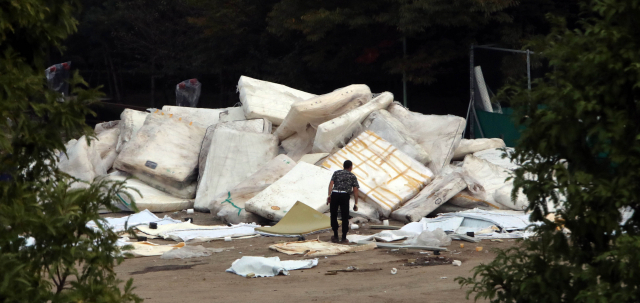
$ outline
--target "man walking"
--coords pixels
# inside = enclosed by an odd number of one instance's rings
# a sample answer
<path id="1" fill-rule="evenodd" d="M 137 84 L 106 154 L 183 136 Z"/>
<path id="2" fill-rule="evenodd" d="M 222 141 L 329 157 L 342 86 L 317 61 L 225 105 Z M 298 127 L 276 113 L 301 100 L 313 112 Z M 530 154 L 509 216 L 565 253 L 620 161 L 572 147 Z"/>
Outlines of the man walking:
<path id="1" fill-rule="evenodd" d="M 339 226 L 337 218 L 338 208 L 342 215 L 342 239 L 339 243 L 347 244 L 348 240 L 346 239 L 349 228 L 349 206 L 350 194 L 354 194 L 355 205 L 354 206 L 354 211 L 357 211 L 358 195 L 358 191 L 359 185 L 356 176 L 351 172 L 353 168 L 351 160 L 346 160 L 343 164 L 343 170 L 339 170 L 334 172 L 329 185 L 329 195 L 327 199 L 327 205 L 330 205 L 331 224 L 334 234 L 331 239 L 331 242 L 338 243 L 338 228 Z"/>

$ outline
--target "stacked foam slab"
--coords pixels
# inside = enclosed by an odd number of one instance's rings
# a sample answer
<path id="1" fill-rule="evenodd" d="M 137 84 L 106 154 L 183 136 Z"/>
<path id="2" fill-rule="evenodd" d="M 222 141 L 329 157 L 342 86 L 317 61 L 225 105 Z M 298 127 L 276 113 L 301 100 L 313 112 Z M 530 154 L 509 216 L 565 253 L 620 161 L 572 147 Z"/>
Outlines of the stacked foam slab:
<path id="1" fill-rule="evenodd" d="M 432 161 L 427 165 L 434 173 L 438 174 L 444 167 L 450 163 L 455 151 L 459 144 L 462 137 L 462 133 L 466 126 L 466 122 L 464 118 L 451 115 L 442 116 L 438 115 L 424 115 L 410 111 L 398 104 L 394 103 L 389 107 L 388 111 L 396 118 L 404 124 L 412 136 L 428 153 Z"/>
<path id="2" fill-rule="evenodd" d="M 281 141 L 296 133 L 305 133 L 309 126 L 316 128 L 322 123 L 342 115 L 364 104 L 368 103 L 371 99 L 371 92 L 368 86 L 364 85 L 351 85 L 332 92 L 306 100 L 294 102 L 291 106 L 291 108 L 283 121 L 277 129 L 275 133 Z"/>
<path id="3" fill-rule="evenodd" d="M 220 195 L 209 204 L 209 208 L 212 214 L 216 214 L 220 218 L 226 223 L 236 224 L 241 223 L 257 223 L 265 220 L 258 216 L 245 210 L 245 205 L 247 201 L 254 197 L 260 192 L 281 178 L 295 167 L 296 162 L 285 155 L 280 155 L 267 163 L 262 168 L 227 192 Z"/>
<path id="4" fill-rule="evenodd" d="M 374 111 L 386 108 L 393 102 L 393 94 L 388 92 L 384 92 L 369 102 L 340 116 L 319 125 L 315 137 L 312 152 L 317 153 L 329 153 L 343 146 L 353 137 L 362 131 L 362 127 L 361 123 Z"/>
<path id="5" fill-rule="evenodd" d="M 237 88 L 240 94 L 240 100 L 242 104 L 242 108 L 247 119 L 264 118 L 270 121 L 275 125 L 280 125 L 285 118 L 292 104 L 297 101 L 306 100 L 316 96 L 311 94 L 278 84 L 259 80 L 244 76 L 240 76 Z"/>
<path id="6" fill-rule="evenodd" d="M 152 212 L 164 212 L 175 211 L 192 208 L 194 203 L 193 199 L 187 199 L 174 197 L 162 191 L 156 189 L 136 179 L 128 179 L 124 176 L 110 175 L 104 180 L 111 181 L 125 182 L 126 189 L 121 193 L 117 194 L 119 200 L 120 200 L 117 206 L 124 211 L 132 211 L 131 203 L 134 201 L 138 209 L 142 210 L 147 209 Z"/>
<path id="7" fill-rule="evenodd" d="M 451 199 L 455 195 L 467 187 L 467 185 L 462 177 L 459 173 L 453 173 L 446 175 L 439 175 L 418 194 L 404 205 L 392 213 L 392 218 L 405 222 L 417 222 Z"/>
<path id="8" fill-rule="evenodd" d="M 323 162 L 322 166 L 332 171 L 341 170 L 345 160 L 351 160 L 354 167 L 352 171 L 358 179 L 361 193 L 374 203 L 382 216 L 387 217 L 396 209 L 418 193 L 433 177 L 433 173 L 427 168 L 392 145 L 371 131 L 365 131 L 339 151 L 330 156 Z"/>
<path id="9" fill-rule="evenodd" d="M 456 149 L 454 153 L 453 160 L 463 160 L 466 155 L 490 149 L 496 149 L 503 148 L 506 146 L 503 140 L 498 138 L 484 138 L 480 139 L 462 139 L 459 145 Z"/>
<path id="10" fill-rule="evenodd" d="M 369 130 L 372 131 L 388 142 L 419 162 L 426 165 L 431 161 L 428 153 L 413 139 L 404 125 L 385 110 L 381 110 L 371 113 L 363 125 Z"/>
<path id="11" fill-rule="evenodd" d="M 260 169 L 266 163 L 278 155 L 278 141 L 274 135 L 239 131 L 222 128 L 216 130 L 213 135 L 203 175 L 199 183 L 194 208 L 199 211 L 209 211 L 209 204 L 220 194 L 226 192 Z"/>
<path id="12" fill-rule="evenodd" d="M 115 127 L 101 131 L 91 143 L 91 147 L 95 149 L 100 156 L 102 164 L 106 172 L 111 168 L 118 154 L 116 150 L 118 140 L 120 133 L 120 129 L 116 127 Z"/>
<path id="13" fill-rule="evenodd" d="M 116 147 L 116 151 L 120 152 L 129 141 L 133 138 L 144 123 L 148 114 L 147 112 L 143 112 L 130 109 L 126 109 L 120 114 L 121 121 L 118 125 L 120 133 Z"/>
<path id="14" fill-rule="evenodd" d="M 240 120 L 225 122 L 220 122 L 207 128 L 205 136 L 200 149 L 199 158 L 199 173 L 198 180 L 201 179 L 204 172 L 207 158 L 210 148 L 213 135 L 217 129 L 229 129 L 246 132 L 271 134 L 272 130 L 272 123 L 265 119 L 253 119 L 249 120 Z"/>
<path id="15" fill-rule="evenodd" d="M 158 111 L 152 114 L 148 115 L 143 125 L 132 140 L 127 143 L 116 159 L 114 168 L 130 173 L 151 186 L 180 198 L 193 199 L 195 194 L 197 174 L 198 156 L 206 129 L 184 119 Z"/>
<path id="16" fill-rule="evenodd" d="M 493 164 L 488 161 L 478 158 L 473 155 L 468 155 L 464 158 L 463 167 L 466 171 L 482 185 L 485 191 L 486 195 L 480 198 L 492 205 L 498 206 L 502 209 L 522 210 L 526 199 L 525 197 L 519 198 L 512 202 L 510 198 L 505 198 L 505 191 L 509 192 L 510 197 L 510 190 L 506 189 L 502 189 L 500 202 L 495 199 L 496 192 L 505 186 L 512 187 L 513 181 L 511 180 L 507 181 L 506 179 L 512 176 L 511 171 L 500 166 Z"/>
<path id="17" fill-rule="evenodd" d="M 243 109 L 240 107 L 231 107 L 233 108 L 228 108 L 220 113 L 219 116 L 219 122 L 226 122 L 233 121 L 246 120 Z"/>
<path id="18" fill-rule="evenodd" d="M 99 152 L 93 146 L 89 146 L 85 136 L 83 136 L 77 140 L 73 139 L 66 144 L 66 153 L 62 153 L 59 158 L 58 169 L 80 180 L 88 182 L 92 182 L 96 176 L 102 175 L 106 174 L 106 170 Z"/>
<path id="19" fill-rule="evenodd" d="M 202 127 L 207 127 L 215 124 L 220 121 L 220 115 L 224 113 L 230 111 L 233 113 L 239 110 L 236 108 L 224 108 L 220 109 L 198 108 L 191 107 L 171 106 L 166 105 L 162 107 L 162 111 L 170 115 L 173 115 L 187 119 L 192 122 L 198 124 Z"/>
<path id="20" fill-rule="evenodd" d="M 274 221 L 279 221 L 290 209 L 298 201 L 322 213 L 330 209 L 326 202 L 328 186 L 333 172 L 307 163 L 298 163 L 295 167 L 281 178 L 251 199 L 246 202 L 246 210 L 253 213 Z"/>

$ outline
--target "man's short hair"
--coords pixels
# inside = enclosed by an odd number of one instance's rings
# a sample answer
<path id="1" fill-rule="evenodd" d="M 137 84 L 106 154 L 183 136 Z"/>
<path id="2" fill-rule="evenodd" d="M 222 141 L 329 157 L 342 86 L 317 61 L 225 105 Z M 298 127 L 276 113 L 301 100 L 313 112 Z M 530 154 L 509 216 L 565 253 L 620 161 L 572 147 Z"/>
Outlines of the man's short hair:
<path id="1" fill-rule="evenodd" d="M 352 166 L 352 162 L 350 160 L 346 160 L 345 162 L 344 160 L 343 167 L 346 170 L 351 168 Z"/>

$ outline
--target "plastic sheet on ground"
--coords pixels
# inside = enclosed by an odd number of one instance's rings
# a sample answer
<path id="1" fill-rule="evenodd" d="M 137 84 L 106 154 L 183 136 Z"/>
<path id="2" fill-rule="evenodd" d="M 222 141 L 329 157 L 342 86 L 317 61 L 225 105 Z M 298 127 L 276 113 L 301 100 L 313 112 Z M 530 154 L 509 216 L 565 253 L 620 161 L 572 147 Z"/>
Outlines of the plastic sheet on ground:
<path id="1" fill-rule="evenodd" d="M 158 189 L 177 197 L 190 199 L 195 197 L 197 173 L 198 156 L 205 133 L 205 129 L 189 122 L 187 120 L 158 111 L 149 115 L 135 137 L 125 146 L 116 159 L 114 168 L 131 173 L 142 181 Z"/>
<path id="2" fill-rule="evenodd" d="M 333 172 L 331 172 L 319 167 L 306 163 L 298 163 L 295 167 L 280 179 L 245 203 L 246 210 L 270 220 L 277 221 L 281 220 L 294 204 L 299 201 L 316 210 L 323 213 L 330 208 L 326 205 L 327 189 Z"/>
<path id="3" fill-rule="evenodd" d="M 317 153 L 323 152 L 328 153 L 332 152 L 346 145 L 351 138 L 358 135 L 363 129 L 362 122 L 374 111 L 386 108 L 393 102 L 393 94 L 388 92 L 384 92 L 365 104 L 342 115 L 323 123 L 318 126 L 313 145 L 312 152 Z"/>
<path id="4" fill-rule="evenodd" d="M 208 207 L 211 213 L 223 220 L 223 222 L 233 224 L 254 222 L 259 223 L 265 219 L 245 210 L 245 203 L 286 174 L 297 164 L 285 155 L 280 155 L 265 164 L 262 168 L 227 192 L 220 195 L 213 200 Z"/>
<path id="5" fill-rule="evenodd" d="M 456 149 L 454 153 L 453 160 L 463 160 L 466 155 L 490 149 L 496 149 L 503 148 L 506 146 L 503 140 L 498 138 L 482 138 L 478 139 L 462 139 L 459 145 Z"/>
<path id="6" fill-rule="evenodd" d="M 271 277 L 279 275 L 289 275 L 289 270 L 305 269 L 315 267 L 318 263 L 318 259 L 281 261 L 278 257 L 271 257 L 267 258 L 265 257 L 245 256 L 233 262 L 230 268 L 225 271 L 245 277 L 249 276 L 254 277 Z"/>
<path id="7" fill-rule="evenodd" d="M 296 202 L 292 208 L 286 214 L 275 226 L 269 227 L 260 227 L 255 229 L 257 233 L 268 235 L 276 235 L 295 236 L 307 234 L 331 228 L 330 218 L 301 202 Z"/>
<path id="8" fill-rule="evenodd" d="M 118 140 L 116 147 L 116 151 L 119 153 L 130 140 L 135 137 L 140 128 L 142 127 L 149 113 L 135 110 L 131 109 L 126 109 L 120 115 L 121 121 L 118 125 L 120 132 Z"/>
<path id="9" fill-rule="evenodd" d="M 167 216 L 161 219 L 147 209 L 131 215 L 119 218 L 104 218 L 107 224 L 104 224 L 105 228 L 108 228 L 117 233 L 125 231 L 125 225 L 129 228 L 136 226 L 143 225 L 147 225 L 152 222 L 156 222 L 158 226 L 169 224 L 181 223 L 181 221 L 173 219 Z M 86 225 L 91 228 L 97 229 L 98 227 L 96 223 L 92 221 Z"/>
<path id="10" fill-rule="evenodd" d="M 322 166 L 332 171 L 343 169 L 343 161 L 350 160 L 354 163 L 352 172 L 357 176 L 360 187 L 359 192 L 375 205 L 382 216 L 387 217 L 397 208 L 417 194 L 432 179 L 433 174 L 430 170 L 389 143 L 370 131 L 365 131 L 342 149 L 329 157 L 323 162 Z"/>
<path id="11" fill-rule="evenodd" d="M 241 237 L 255 235 L 255 228 L 261 225 L 249 224 L 239 224 L 228 227 L 223 227 L 207 229 L 174 230 L 165 233 L 163 236 L 172 240 L 182 242 L 206 242 L 227 237 Z"/>
<path id="12" fill-rule="evenodd" d="M 418 113 L 412 112 L 397 103 L 394 103 L 387 109 L 394 117 L 404 124 L 414 140 L 418 142 L 431 157 L 431 161 L 427 166 L 434 174 L 439 174 L 442 169 L 451 162 L 455 150 L 458 146 L 467 122 L 464 118 L 451 115 L 425 115 Z"/>
<path id="13" fill-rule="evenodd" d="M 136 179 L 131 178 L 127 180 L 127 177 L 109 175 L 104 178 L 104 180 L 121 182 L 126 180 L 125 186 L 131 189 L 124 189 L 122 193 L 117 194 L 119 201 L 117 205 L 122 211 L 133 211 L 131 206 L 132 200 L 135 201 L 137 209 L 146 209 L 152 212 L 165 212 L 182 210 L 192 208 L 194 203 L 193 199 L 178 198 L 164 192 L 156 189 Z"/>
<path id="14" fill-rule="evenodd" d="M 436 177 L 423 189 L 417 195 L 391 214 L 391 217 L 402 222 L 415 222 L 428 215 L 441 205 L 445 203 L 455 195 L 467 187 L 467 184 L 464 180 L 461 172 L 455 172 L 447 175 L 440 175 Z"/>
<path id="15" fill-rule="evenodd" d="M 213 136 L 216 130 L 221 129 L 230 129 L 238 131 L 258 133 L 271 134 L 272 130 L 272 123 L 265 119 L 253 119 L 249 120 L 240 120 L 236 121 L 220 122 L 207 128 L 204 138 L 202 142 L 199 154 L 199 172 L 198 181 L 201 179 L 206 167 L 206 162 L 210 149 Z"/>
<path id="16" fill-rule="evenodd" d="M 432 246 L 441 247 L 450 246 L 452 239 L 440 228 L 433 230 L 425 230 L 416 236 L 409 239 L 403 242 L 404 245 L 423 246 Z"/>
<path id="17" fill-rule="evenodd" d="M 525 214 L 523 211 L 501 210 L 489 211 L 477 209 L 462 212 L 442 214 L 441 217 L 463 217 L 464 219 L 460 227 L 466 227 L 464 230 L 458 229 L 457 233 L 461 233 L 469 231 L 476 231 L 484 229 L 488 227 L 495 226 L 504 231 L 525 230 L 528 226 L 532 224 L 529 220 L 529 214 Z"/>
<path id="18" fill-rule="evenodd" d="M 318 96 L 310 99 L 298 101 L 292 104 L 290 109 L 287 115 L 274 134 L 282 141 L 296 133 L 303 135 L 307 132 L 307 128 L 311 127 L 315 129 L 321 124 L 332 119 L 340 116 L 364 104 L 368 103 L 371 99 L 371 92 L 367 85 L 352 85 L 338 89 L 330 93 Z M 306 139 L 312 143 L 315 136 Z"/>
<path id="19" fill-rule="evenodd" d="M 376 248 L 375 243 L 356 246 L 339 244 L 328 242 L 323 242 L 317 239 L 315 240 L 299 241 L 274 244 L 268 248 L 290 255 L 303 255 L 306 257 L 313 257 L 330 256 L 348 253 L 372 250 Z"/>
<path id="20" fill-rule="evenodd" d="M 385 242 L 391 242 L 411 238 L 416 236 L 420 234 L 413 231 L 399 230 L 384 230 L 384 231 L 371 235 L 365 235 L 351 234 L 347 235 L 347 238 L 350 242 L 357 243 L 361 241 L 368 241 L 373 240 Z"/>
<path id="21" fill-rule="evenodd" d="M 502 167 L 511 171 L 515 170 L 520 166 L 510 160 L 508 157 L 502 158 L 502 156 L 505 152 L 498 148 L 492 148 L 472 153 L 476 157 L 485 160 L 495 165 Z M 512 152 L 514 148 L 507 148 L 507 152 Z"/>
<path id="22" fill-rule="evenodd" d="M 147 225 L 142 225 L 136 226 L 137 230 L 143 233 L 149 238 L 168 238 L 167 234 L 174 231 L 199 230 L 204 230 L 223 229 L 229 227 L 225 225 L 198 225 L 188 222 L 178 222 L 180 223 L 166 224 L 157 226 L 154 230 Z"/>
<path id="23" fill-rule="evenodd" d="M 133 249 L 125 251 L 125 253 L 129 253 L 136 257 L 159 256 L 171 251 L 182 249 L 186 244 L 182 242 L 177 244 L 171 244 L 161 245 L 146 241 L 131 242 L 127 242 L 122 239 L 118 239 L 116 245 L 121 246 L 129 245 L 133 246 Z"/>
<path id="24" fill-rule="evenodd" d="M 431 161 L 429 154 L 413 139 L 404 125 L 394 117 L 387 110 L 381 110 L 371 113 L 363 125 L 369 130 L 372 131 L 391 144 L 419 162 L 426 165 Z"/>
<path id="25" fill-rule="evenodd" d="M 162 254 L 161 259 L 185 259 L 190 258 L 211 256 L 214 253 L 218 253 L 234 249 L 234 247 L 214 248 L 206 248 L 201 245 L 192 246 L 190 245 L 186 245 L 181 248 L 168 251 Z"/>
<path id="26" fill-rule="evenodd" d="M 255 79 L 241 75 L 237 88 L 239 92 L 243 110 L 247 119 L 264 118 L 269 120 L 275 125 L 280 125 L 285 118 L 291 107 L 294 102 L 305 100 L 315 97 L 316 95 L 297 90 L 283 85 Z"/>
<path id="27" fill-rule="evenodd" d="M 274 135 L 238 131 L 225 128 L 214 131 L 203 175 L 199 182 L 194 207 L 197 211 L 209 211 L 211 204 L 217 196 L 230 190 L 249 176 L 256 172 L 269 161 L 276 157 L 278 153 L 278 141 Z"/>

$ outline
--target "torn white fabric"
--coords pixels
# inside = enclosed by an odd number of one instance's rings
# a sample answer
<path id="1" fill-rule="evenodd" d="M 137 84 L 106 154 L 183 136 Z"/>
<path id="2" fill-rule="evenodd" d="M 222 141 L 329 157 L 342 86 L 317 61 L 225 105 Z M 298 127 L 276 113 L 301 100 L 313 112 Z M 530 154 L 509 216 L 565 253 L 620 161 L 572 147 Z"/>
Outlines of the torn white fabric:
<path id="1" fill-rule="evenodd" d="M 138 213 L 132 214 L 132 215 L 119 218 L 103 218 L 106 222 L 105 227 L 111 229 L 115 232 L 121 232 L 126 230 L 125 225 L 129 228 L 135 226 L 146 224 L 153 222 L 157 223 L 158 226 L 168 224 L 181 223 L 181 221 L 173 219 L 167 216 L 161 219 L 151 212 L 146 209 Z M 99 227 L 97 225 L 93 220 L 86 225 L 89 227 L 96 229 Z"/>
<path id="2" fill-rule="evenodd" d="M 317 266 L 318 262 L 318 259 L 297 260 L 287 261 L 282 261 L 277 257 L 268 257 L 245 256 L 233 262 L 230 268 L 225 271 L 245 277 L 249 275 L 252 277 L 272 277 L 278 275 L 289 275 L 289 271 L 293 270 L 311 268 Z"/>
<path id="3" fill-rule="evenodd" d="M 168 232 L 163 235 L 165 238 L 169 238 L 175 241 L 183 242 L 187 242 L 191 241 L 196 242 L 205 242 L 217 239 L 221 239 L 227 237 L 239 237 L 248 236 L 256 234 L 254 229 L 261 226 L 260 225 L 250 224 L 240 224 L 229 227 L 210 229 L 175 230 Z"/>

